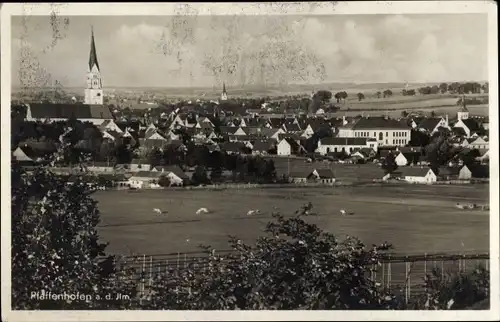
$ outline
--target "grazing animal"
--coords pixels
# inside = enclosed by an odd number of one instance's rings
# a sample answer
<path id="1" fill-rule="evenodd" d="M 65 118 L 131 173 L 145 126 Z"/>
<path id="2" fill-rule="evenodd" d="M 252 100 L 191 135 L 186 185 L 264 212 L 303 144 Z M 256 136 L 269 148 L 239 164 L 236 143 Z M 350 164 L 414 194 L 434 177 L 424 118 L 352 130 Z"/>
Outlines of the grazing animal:
<path id="1" fill-rule="evenodd" d="M 169 213 L 167 211 L 163 211 L 157 208 L 154 208 L 153 211 L 158 214 L 165 214 Z"/>
<path id="2" fill-rule="evenodd" d="M 260 214 L 260 210 L 256 209 L 258 210 L 250 210 L 247 212 L 247 216 L 257 215 Z"/>
<path id="3" fill-rule="evenodd" d="M 348 215 L 352 215 L 354 214 L 353 212 L 349 212 L 344 209 L 341 209 L 340 212 L 342 216 Z"/>
<path id="4" fill-rule="evenodd" d="M 196 215 L 205 214 L 209 213 L 208 209 L 206 208 L 201 208 L 196 211 Z"/>

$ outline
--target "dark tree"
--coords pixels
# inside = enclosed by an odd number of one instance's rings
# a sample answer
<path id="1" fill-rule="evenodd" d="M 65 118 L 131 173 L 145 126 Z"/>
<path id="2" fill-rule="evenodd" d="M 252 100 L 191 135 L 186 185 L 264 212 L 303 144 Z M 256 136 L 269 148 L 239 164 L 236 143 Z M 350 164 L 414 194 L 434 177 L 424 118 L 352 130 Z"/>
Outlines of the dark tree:
<path id="1" fill-rule="evenodd" d="M 316 93 L 315 93 L 313 98 L 317 98 L 322 102 L 329 102 L 332 97 L 332 92 L 325 90 L 321 90 Z"/>
<path id="2" fill-rule="evenodd" d="M 390 153 L 383 159 L 382 164 L 382 168 L 386 174 L 391 173 L 393 173 L 398 167 L 396 163 L 394 154 Z"/>
<path id="3" fill-rule="evenodd" d="M 151 167 L 159 166 L 164 164 L 163 156 L 163 152 L 159 149 L 155 147 L 149 152 L 148 157 L 148 162 L 150 163 Z"/>
<path id="4" fill-rule="evenodd" d="M 443 94 L 447 92 L 448 90 L 448 84 L 446 83 L 442 83 L 439 85 L 439 89 Z"/>
<path id="5" fill-rule="evenodd" d="M 207 172 L 205 167 L 202 166 L 198 166 L 196 167 L 191 179 L 193 185 L 208 184 L 210 183 Z"/>
<path id="6" fill-rule="evenodd" d="M 166 176 L 161 176 L 158 181 L 158 184 L 162 187 L 169 187 L 171 186 L 171 182 L 169 178 Z"/>
<path id="7" fill-rule="evenodd" d="M 364 99 L 365 99 L 365 97 L 363 93 L 357 93 L 358 100 L 361 101 Z"/>
<path id="8" fill-rule="evenodd" d="M 411 130 L 411 136 L 409 144 L 411 146 L 416 146 L 423 147 L 428 145 L 430 141 L 430 136 L 428 135 L 424 132 L 416 130 Z"/>

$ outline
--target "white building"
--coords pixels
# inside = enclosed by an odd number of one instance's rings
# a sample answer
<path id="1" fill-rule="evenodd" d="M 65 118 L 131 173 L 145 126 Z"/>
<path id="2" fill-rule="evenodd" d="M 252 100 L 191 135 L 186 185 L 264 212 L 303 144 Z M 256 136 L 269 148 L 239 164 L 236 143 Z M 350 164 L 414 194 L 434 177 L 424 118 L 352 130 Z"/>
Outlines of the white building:
<path id="1" fill-rule="evenodd" d="M 343 138 L 370 138 L 375 139 L 379 147 L 388 146 L 404 146 L 408 144 L 411 139 L 411 128 L 406 123 L 386 117 L 362 117 L 355 122 L 351 124 L 344 122 L 342 126 L 339 129 L 338 137 Z"/>
<path id="2" fill-rule="evenodd" d="M 437 181 L 437 177 L 435 173 L 430 168 L 420 167 L 408 167 L 404 169 L 403 174 L 404 180 L 410 183 L 414 183 L 431 184 L 436 182 Z"/>
<path id="3" fill-rule="evenodd" d="M 472 141 L 467 145 L 468 148 L 473 149 L 489 149 L 489 142 L 484 139 L 480 137 L 479 137 Z"/>
<path id="4" fill-rule="evenodd" d="M 398 166 L 406 166 L 408 164 L 408 160 L 403 153 L 400 152 L 395 158 L 395 161 Z"/>
<path id="5" fill-rule="evenodd" d="M 377 152 L 378 148 L 378 142 L 371 138 L 355 138 L 351 137 L 341 138 L 339 137 L 335 138 L 327 137 L 319 140 L 318 145 L 316 152 L 322 155 L 326 155 L 332 152 L 344 152 L 349 155 L 359 149 L 370 148 Z"/>
<path id="6" fill-rule="evenodd" d="M 302 146 L 294 140 L 290 138 L 284 138 L 278 143 L 277 148 L 277 154 L 283 156 L 296 155 L 303 151 L 304 150 Z"/>

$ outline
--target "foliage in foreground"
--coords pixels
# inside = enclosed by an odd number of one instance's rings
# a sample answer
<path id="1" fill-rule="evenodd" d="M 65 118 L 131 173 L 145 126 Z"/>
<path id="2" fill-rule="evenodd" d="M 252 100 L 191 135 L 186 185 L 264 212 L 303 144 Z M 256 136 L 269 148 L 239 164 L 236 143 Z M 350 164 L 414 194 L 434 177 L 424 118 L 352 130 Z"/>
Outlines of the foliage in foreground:
<path id="1" fill-rule="evenodd" d="M 41 166 L 31 173 L 25 171 L 13 164 L 11 175 L 12 206 L 11 213 L 12 223 L 11 227 L 12 245 L 12 308 L 17 309 L 97 309 L 103 306 L 96 296 L 104 298 L 108 291 L 116 292 L 118 284 L 110 284 L 114 281 L 113 258 L 105 256 L 104 252 L 106 245 L 99 242 L 96 226 L 99 222 L 99 214 L 96 201 L 91 197 L 92 189 L 81 177 L 69 184 L 65 178 L 57 176 Z M 82 300 L 63 298 L 50 301 L 41 297 L 50 295 L 89 295 L 93 297 Z"/>
<path id="2" fill-rule="evenodd" d="M 214 309 L 244 309 L 248 310 L 269 309 L 382 309 L 391 307 L 393 298 L 382 293 L 370 278 L 369 269 L 378 262 L 376 251 L 365 251 L 363 245 L 358 239 L 351 237 L 341 240 L 298 217 L 286 218 L 280 215 L 275 215 L 275 221 L 268 224 L 266 230 L 269 236 L 258 239 L 252 247 L 233 237 L 231 243 L 236 254 L 223 257 L 211 252 L 207 263 L 198 267 L 192 265 L 185 270 L 158 277 L 153 283 L 151 301 L 147 304 L 147 308 L 154 309 L 168 308 L 181 310 Z"/>
<path id="3" fill-rule="evenodd" d="M 380 261 L 380 248 L 367 250 L 358 239 L 351 237 L 341 240 L 303 219 L 310 213 L 311 204 L 289 218 L 275 213 L 273 221 L 266 225 L 267 236 L 258 239 L 254 245 L 248 245 L 234 237 L 229 240 L 236 253 L 222 257 L 209 248 L 206 262 L 195 263 L 182 270 L 172 270 L 156 276 L 151 288 L 146 291 L 146 298 L 139 301 L 137 292 L 140 280 L 132 269 L 117 269 L 112 257 L 104 257 L 105 245 L 99 243 L 96 227 L 99 221 L 99 214 L 96 203 L 91 196 L 93 189 L 81 178 L 71 183 L 43 168 L 36 169 L 31 174 L 13 165 L 12 176 L 12 304 L 15 309 L 267 309 L 464 309 L 489 297 L 489 273 L 481 268 L 468 274 L 442 276 L 438 271 L 427 277 L 427 293 L 407 306 L 402 299 L 380 288 L 370 277 L 370 269 Z M 55 294 L 85 294 L 94 297 L 89 301 L 50 301 L 33 299 L 30 294 L 43 291 Z M 105 298 L 106 294 L 122 294 L 130 296 L 130 300 L 110 300 Z"/>

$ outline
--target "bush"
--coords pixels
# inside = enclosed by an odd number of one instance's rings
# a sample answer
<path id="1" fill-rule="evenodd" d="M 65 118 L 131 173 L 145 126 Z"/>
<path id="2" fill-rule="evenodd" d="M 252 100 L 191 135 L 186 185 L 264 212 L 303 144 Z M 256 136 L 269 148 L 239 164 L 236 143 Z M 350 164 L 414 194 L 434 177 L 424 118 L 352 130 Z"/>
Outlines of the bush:
<path id="1" fill-rule="evenodd" d="M 478 267 L 473 271 L 469 273 L 454 274 L 446 273 L 442 275 L 440 270 L 436 269 L 431 272 L 425 279 L 425 285 L 427 292 L 415 301 L 412 309 L 441 310 L 460 310 L 467 309 L 477 303 L 482 303 L 483 306 L 486 300 L 489 306 L 489 272 L 482 267 Z"/>
<path id="2" fill-rule="evenodd" d="M 106 245 L 99 242 L 96 227 L 99 222 L 99 213 L 96 203 L 89 195 L 94 191 L 90 188 L 89 181 L 77 176 L 71 185 L 64 177 L 57 176 L 44 168 L 36 168 L 32 173 L 26 172 L 13 163 L 11 172 L 12 206 L 12 309 L 96 309 L 110 306 L 110 301 L 103 301 L 109 292 L 116 294 L 118 288 L 122 294 L 133 294 L 133 289 L 122 283 L 116 283 L 112 257 L 106 257 L 104 252 Z M 42 291 L 47 293 L 72 295 L 80 294 L 91 295 L 95 298 L 89 302 L 78 300 L 74 301 L 61 299 L 51 300 L 32 298 L 32 294 L 42 295 Z M 96 297 L 101 297 L 102 301 Z"/>

